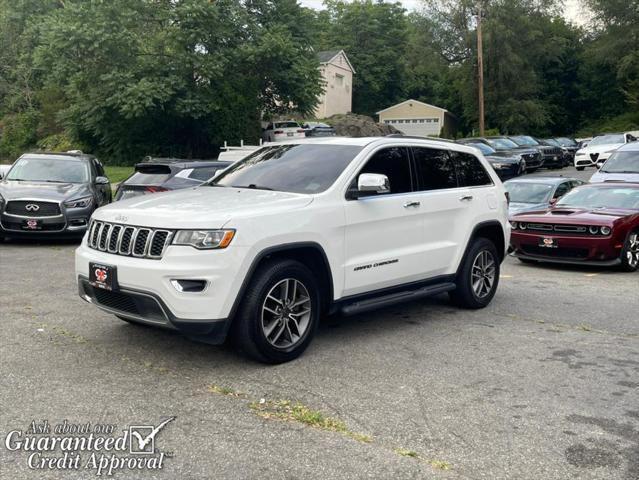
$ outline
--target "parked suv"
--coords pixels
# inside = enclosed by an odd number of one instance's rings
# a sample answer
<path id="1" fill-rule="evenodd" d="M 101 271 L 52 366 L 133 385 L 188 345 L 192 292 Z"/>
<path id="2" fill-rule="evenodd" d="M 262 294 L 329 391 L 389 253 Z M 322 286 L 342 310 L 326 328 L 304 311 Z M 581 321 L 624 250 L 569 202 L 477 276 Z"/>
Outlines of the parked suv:
<path id="1" fill-rule="evenodd" d="M 221 343 L 229 333 L 242 350 L 260 361 L 275 363 L 291 360 L 301 354 L 312 340 L 321 315 L 336 312 L 351 314 L 447 292 L 457 304 L 471 309 L 488 306 L 498 287 L 500 266 L 510 239 L 507 198 L 502 183 L 478 150 L 454 143 L 405 137 L 359 138 L 331 137 L 265 146 L 197 188 L 116 202 L 95 212 L 89 232 L 76 252 L 76 274 L 81 298 L 124 320 L 177 329 L 188 336 L 211 343 Z"/>
<path id="2" fill-rule="evenodd" d="M 153 158 L 149 157 L 144 162 L 136 164 L 134 173 L 118 185 L 115 195 L 115 200 L 121 200 L 149 194 L 198 186 L 202 183 L 210 179 L 220 171 L 229 166 L 232 162 L 200 160 L 189 160 L 170 158 Z"/>
<path id="3" fill-rule="evenodd" d="M 512 141 L 505 137 L 476 137 L 472 138 L 466 138 L 458 141 L 465 144 L 478 142 L 485 143 L 498 152 L 502 154 L 513 155 L 519 155 L 526 163 L 526 172 L 533 172 L 543 166 L 543 161 L 541 153 L 537 150 L 532 148 L 520 147 Z"/>
<path id="4" fill-rule="evenodd" d="M 543 166 L 546 168 L 564 168 L 564 154 L 559 146 L 551 145 L 544 145 L 534 138 L 526 135 L 519 135 L 517 136 L 513 136 L 507 137 L 512 141 L 521 147 L 528 148 L 533 148 L 537 150 L 542 154 Z"/>
<path id="5" fill-rule="evenodd" d="M 93 156 L 80 153 L 27 153 L 18 158 L 0 184 L 0 237 L 37 236 L 81 236 L 85 233 L 92 213 L 98 207 L 111 202 L 111 186 L 101 163 Z"/>

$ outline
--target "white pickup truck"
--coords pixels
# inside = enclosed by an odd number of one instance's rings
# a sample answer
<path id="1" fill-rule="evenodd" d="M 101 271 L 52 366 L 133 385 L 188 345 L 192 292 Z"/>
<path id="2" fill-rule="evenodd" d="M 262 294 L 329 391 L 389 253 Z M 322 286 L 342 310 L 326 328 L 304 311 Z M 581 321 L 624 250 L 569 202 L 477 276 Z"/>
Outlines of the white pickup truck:
<path id="1" fill-rule="evenodd" d="M 230 335 L 243 351 L 262 362 L 277 363 L 293 360 L 310 344 L 322 315 L 334 313 L 354 314 L 393 304 L 447 292 L 456 304 L 468 308 L 484 308 L 495 294 L 510 235 L 507 194 L 496 174 L 477 149 L 451 142 L 396 136 L 377 138 L 318 138 L 265 146 L 197 188 L 122 201 L 96 210 L 81 246 L 76 250 L 76 274 L 81 298 L 127 321 L 178 329 L 190 338 L 217 344 Z"/>

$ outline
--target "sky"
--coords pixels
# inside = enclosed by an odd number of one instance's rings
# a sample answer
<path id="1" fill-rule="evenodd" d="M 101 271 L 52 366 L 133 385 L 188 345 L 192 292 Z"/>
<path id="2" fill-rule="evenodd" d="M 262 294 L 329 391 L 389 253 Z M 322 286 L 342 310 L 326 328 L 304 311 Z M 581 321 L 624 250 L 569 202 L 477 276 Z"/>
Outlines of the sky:
<path id="1" fill-rule="evenodd" d="M 567 19 L 578 24 L 582 24 L 586 21 L 581 4 L 581 0 L 565 0 L 565 9 L 564 14 Z M 403 4 L 406 9 L 411 10 L 417 9 L 421 6 L 422 0 L 397 0 Z M 298 0 L 303 5 L 311 8 L 322 9 L 322 0 Z"/>

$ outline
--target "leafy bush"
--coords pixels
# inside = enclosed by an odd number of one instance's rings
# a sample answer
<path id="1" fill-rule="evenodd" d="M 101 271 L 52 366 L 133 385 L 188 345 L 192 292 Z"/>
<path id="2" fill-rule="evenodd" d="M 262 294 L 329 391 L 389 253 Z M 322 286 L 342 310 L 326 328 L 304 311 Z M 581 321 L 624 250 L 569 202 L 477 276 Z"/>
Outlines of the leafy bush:
<path id="1" fill-rule="evenodd" d="M 20 155 L 26 150 L 35 146 L 37 135 L 37 130 L 40 114 L 33 110 L 24 112 L 7 115 L 0 120 L 0 157 L 6 157 L 14 159 Z"/>
<path id="2" fill-rule="evenodd" d="M 40 149 L 48 151 L 61 151 L 78 150 L 82 150 L 81 146 L 76 142 L 72 140 L 69 136 L 63 133 L 50 135 L 38 141 L 37 144 Z"/>
<path id="3" fill-rule="evenodd" d="M 603 133 L 633 131 L 639 130 L 639 112 L 635 111 L 616 116 L 615 117 L 602 119 L 598 121 L 592 122 L 577 132 L 576 137 L 588 137 Z"/>

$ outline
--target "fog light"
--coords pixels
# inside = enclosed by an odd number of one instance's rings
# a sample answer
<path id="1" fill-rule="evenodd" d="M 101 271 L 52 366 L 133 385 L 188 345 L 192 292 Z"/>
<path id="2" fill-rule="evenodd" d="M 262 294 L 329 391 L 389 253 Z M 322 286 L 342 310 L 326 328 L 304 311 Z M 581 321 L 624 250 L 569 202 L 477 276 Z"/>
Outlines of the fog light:
<path id="1" fill-rule="evenodd" d="M 208 282 L 204 280 L 192 280 L 178 279 L 174 279 L 170 282 L 176 290 L 181 293 L 198 293 L 203 291 L 206 289 Z"/>

